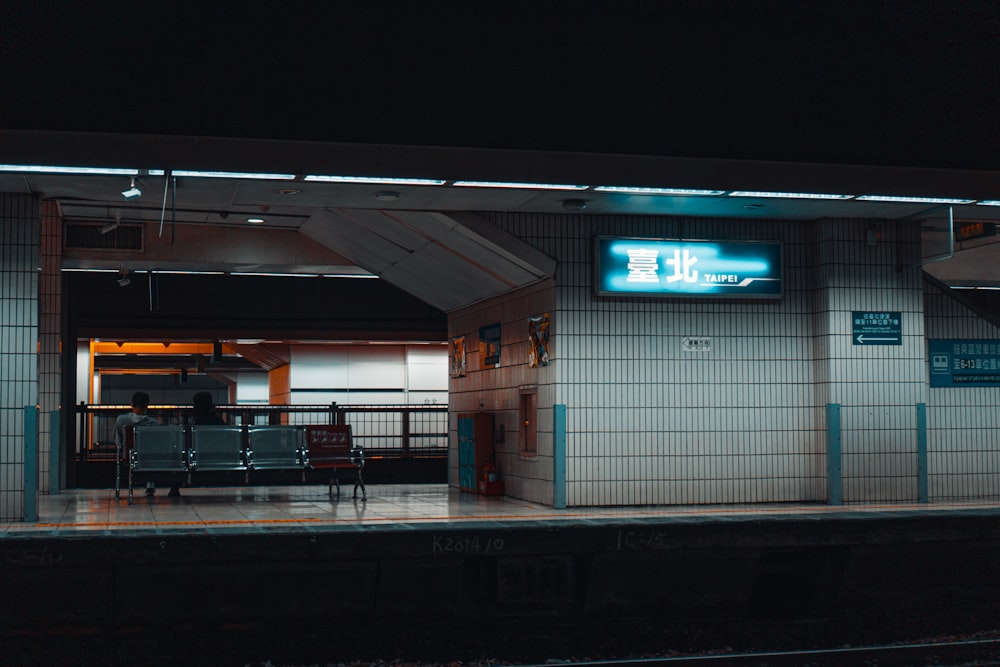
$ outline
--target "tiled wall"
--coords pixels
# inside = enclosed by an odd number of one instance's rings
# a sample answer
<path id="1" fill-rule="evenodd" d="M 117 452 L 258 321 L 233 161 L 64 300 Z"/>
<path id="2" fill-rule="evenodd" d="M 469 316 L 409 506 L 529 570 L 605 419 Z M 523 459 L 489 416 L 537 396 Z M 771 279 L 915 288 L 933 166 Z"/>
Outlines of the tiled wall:
<path id="1" fill-rule="evenodd" d="M 929 388 L 927 402 L 928 454 L 928 495 L 931 500 L 1000 497 L 1000 387 L 964 387 Z M 930 284 L 926 290 L 926 339 L 965 339 L 1000 340 L 1000 330 Z"/>
<path id="2" fill-rule="evenodd" d="M 38 278 L 40 234 L 38 201 L 32 196 L 0 193 L 0 520 L 22 520 L 24 516 L 24 407 L 38 404 L 37 342 L 38 338 Z"/>
<path id="3" fill-rule="evenodd" d="M 815 320 L 816 324 L 815 375 L 818 409 L 829 403 L 840 404 L 843 494 L 844 502 L 914 501 L 918 496 L 917 441 L 917 404 L 926 401 L 922 272 L 914 258 L 919 257 L 919 224 L 877 224 L 877 242 L 869 244 L 870 223 L 854 220 L 826 220 L 816 225 Z M 852 312 L 901 312 L 902 345 L 858 345 L 852 336 Z"/>
<path id="4" fill-rule="evenodd" d="M 62 221 L 56 201 L 41 202 L 41 278 L 39 290 L 39 376 L 39 488 L 42 492 L 49 492 L 51 487 L 52 416 L 57 414 L 61 406 L 61 289 Z"/>
<path id="5" fill-rule="evenodd" d="M 554 372 L 553 365 L 529 367 L 529 318 L 550 313 L 549 355 L 557 355 L 559 323 L 553 313 L 555 289 L 552 280 L 541 283 L 451 314 L 449 318 L 449 339 L 464 336 L 466 345 L 466 371 L 463 377 L 451 377 L 449 402 L 451 442 L 455 455 L 457 439 L 457 416 L 464 413 L 489 412 L 493 414 L 495 431 L 503 430 L 503 440 L 495 443 L 496 463 L 507 494 L 548 505 L 553 502 L 553 472 L 552 406 L 555 401 Z M 538 431 L 535 453 L 521 453 L 520 430 L 520 395 L 522 391 L 536 391 L 538 410 Z M 481 365 L 478 347 L 480 328 L 497 323 L 501 325 L 501 355 L 499 368 L 485 368 Z M 458 456 L 452 455 L 449 460 L 449 479 L 451 484 L 458 486 Z"/>
<path id="6" fill-rule="evenodd" d="M 916 403 L 924 398 L 922 292 L 919 268 L 899 268 L 919 240 L 917 227 L 901 231 L 879 224 L 878 242 L 869 245 L 869 221 L 753 221 L 634 217 L 486 214 L 495 224 L 558 260 L 552 326 L 553 390 L 539 395 L 539 406 L 567 405 L 567 505 L 614 505 L 826 501 L 826 403 L 841 403 L 845 501 L 852 502 L 916 498 Z M 641 237 L 782 241 L 784 249 L 784 296 L 779 300 L 720 301 L 642 298 L 597 299 L 592 293 L 592 237 L 603 234 Z M 452 414 L 482 406 L 504 415 L 510 411 L 505 401 L 520 379 L 513 368 L 506 375 L 495 370 L 452 383 Z M 904 342 L 898 346 L 853 346 L 851 312 L 870 309 L 903 312 Z M 450 334 L 471 336 L 492 319 L 517 320 L 533 309 L 512 307 L 520 293 L 451 315 Z M 538 483 L 507 486 L 510 494 L 547 503 L 551 464 L 546 461 L 524 476 Z M 681 340 L 693 336 L 711 338 L 709 352 L 684 351 Z M 551 414 L 539 415 L 542 430 L 551 432 Z"/>

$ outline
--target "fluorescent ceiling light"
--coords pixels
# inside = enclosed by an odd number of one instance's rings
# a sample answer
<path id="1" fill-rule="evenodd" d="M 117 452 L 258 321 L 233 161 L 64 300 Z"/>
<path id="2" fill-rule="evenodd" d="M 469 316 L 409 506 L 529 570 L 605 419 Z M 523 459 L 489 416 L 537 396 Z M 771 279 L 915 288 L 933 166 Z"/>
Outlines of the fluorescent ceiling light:
<path id="1" fill-rule="evenodd" d="M 322 274 L 322 278 L 341 278 L 364 279 L 376 279 L 380 276 L 373 274 Z"/>
<path id="2" fill-rule="evenodd" d="M 984 206 L 1000 206 L 1000 200 L 982 200 L 977 202 L 977 205 Z"/>
<path id="3" fill-rule="evenodd" d="M 928 197 L 893 196 L 887 195 L 862 195 L 857 197 L 857 200 L 902 203 L 917 203 L 940 204 L 968 204 L 976 200 L 970 199 L 942 198 Z"/>
<path id="4" fill-rule="evenodd" d="M 641 187 L 623 186 L 596 186 L 593 190 L 604 192 L 628 194 L 668 195 L 679 196 L 717 196 L 726 193 L 722 190 L 691 189 L 679 188 Z"/>
<path id="5" fill-rule="evenodd" d="M 428 185 L 439 186 L 445 184 L 445 180 L 437 179 L 374 177 L 326 175 L 320 175 L 314 174 L 304 176 L 304 181 L 364 184 L 383 185 Z"/>
<path id="6" fill-rule="evenodd" d="M 210 271 L 188 270 L 157 270 L 156 273 L 159 274 L 184 275 L 225 275 L 225 271 Z"/>
<path id="7" fill-rule="evenodd" d="M 98 175 L 125 175 L 132 176 L 140 174 L 138 169 L 126 168 L 86 167 L 60 166 L 0 164 L 0 171 L 6 172 L 27 173 L 75 174 Z"/>
<path id="8" fill-rule="evenodd" d="M 459 187 L 497 188 L 518 189 L 566 190 L 576 191 L 585 190 L 590 186 L 584 185 L 554 184 L 540 183 L 514 182 L 472 181 L 455 181 L 453 185 Z"/>
<path id="9" fill-rule="evenodd" d="M 839 194 L 813 193 L 781 192 L 755 191 L 733 191 L 727 196 L 734 197 L 749 197 L 772 198 L 805 199 L 830 200 L 844 200 L 853 198 L 855 195 Z"/>
<path id="10" fill-rule="evenodd" d="M 230 276 L 253 276 L 276 277 L 296 277 L 294 278 L 302 277 L 313 278 L 320 277 L 320 274 L 316 274 L 312 273 L 308 274 L 288 273 L 249 272 L 231 272 Z"/>
<path id="11" fill-rule="evenodd" d="M 65 267 L 61 268 L 61 272 L 77 272 L 110 273 L 119 273 L 118 269 L 90 268 L 70 268 Z"/>
<path id="12" fill-rule="evenodd" d="M 296 174 L 265 173 L 241 172 L 209 171 L 173 170 L 170 175 L 184 177 L 223 178 L 258 180 L 295 180 Z"/>

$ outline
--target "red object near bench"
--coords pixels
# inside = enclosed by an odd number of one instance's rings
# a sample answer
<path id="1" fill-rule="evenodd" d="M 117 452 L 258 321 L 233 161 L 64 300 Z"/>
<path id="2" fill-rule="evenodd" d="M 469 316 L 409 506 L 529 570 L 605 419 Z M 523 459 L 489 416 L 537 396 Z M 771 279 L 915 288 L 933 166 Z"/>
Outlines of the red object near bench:
<path id="1" fill-rule="evenodd" d="M 366 492 L 362 472 L 364 465 L 364 447 L 354 445 L 351 427 L 348 423 L 336 425 L 305 425 L 304 462 L 306 467 L 316 470 L 334 470 L 329 486 L 331 497 L 336 484 L 338 498 L 340 494 L 340 484 L 335 471 L 341 469 L 355 469 L 354 495 L 356 499 L 359 485 L 362 492 L 362 498 L 366 500 Z"/>

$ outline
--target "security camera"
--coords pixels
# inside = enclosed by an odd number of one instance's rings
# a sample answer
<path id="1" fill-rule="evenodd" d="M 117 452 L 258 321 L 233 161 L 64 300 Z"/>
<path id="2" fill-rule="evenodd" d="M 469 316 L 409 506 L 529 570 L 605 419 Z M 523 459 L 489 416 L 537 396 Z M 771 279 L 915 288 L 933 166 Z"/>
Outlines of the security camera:
<path id="1" fill-rule="evenodd" d="M 125 287 L 129 285 L 131 282 L 129 277 L 125 276 L 117 280 L 117 284 L 121 287 Z"/>
<path id="2" fill-rule="evenodd" d="M 127 201 L 135 201 L 142 197 L 143 193 L 143 190 L 140 183 L 137 184 L 136 179 L 133 177 L 129 188 L 125 190 L 121 191 L 121 196 Z"/>

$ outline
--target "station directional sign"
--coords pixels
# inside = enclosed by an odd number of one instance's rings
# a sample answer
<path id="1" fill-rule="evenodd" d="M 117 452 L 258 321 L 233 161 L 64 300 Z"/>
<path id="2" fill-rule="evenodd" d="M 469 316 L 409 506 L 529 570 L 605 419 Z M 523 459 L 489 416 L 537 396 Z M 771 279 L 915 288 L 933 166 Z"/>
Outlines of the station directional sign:
<path id="1" fill-rule="evenodd" d="M 1000 340 L 991 339 L 928 340 L 928 353 L 930 364 L 930 387 L 1000 387 Z"/>
<path id="2" fill-rule="evenodd" d="M 852 345 L 902 345 L 902 337 L 901 312 L 875 311 L 852 311 Z"/>

